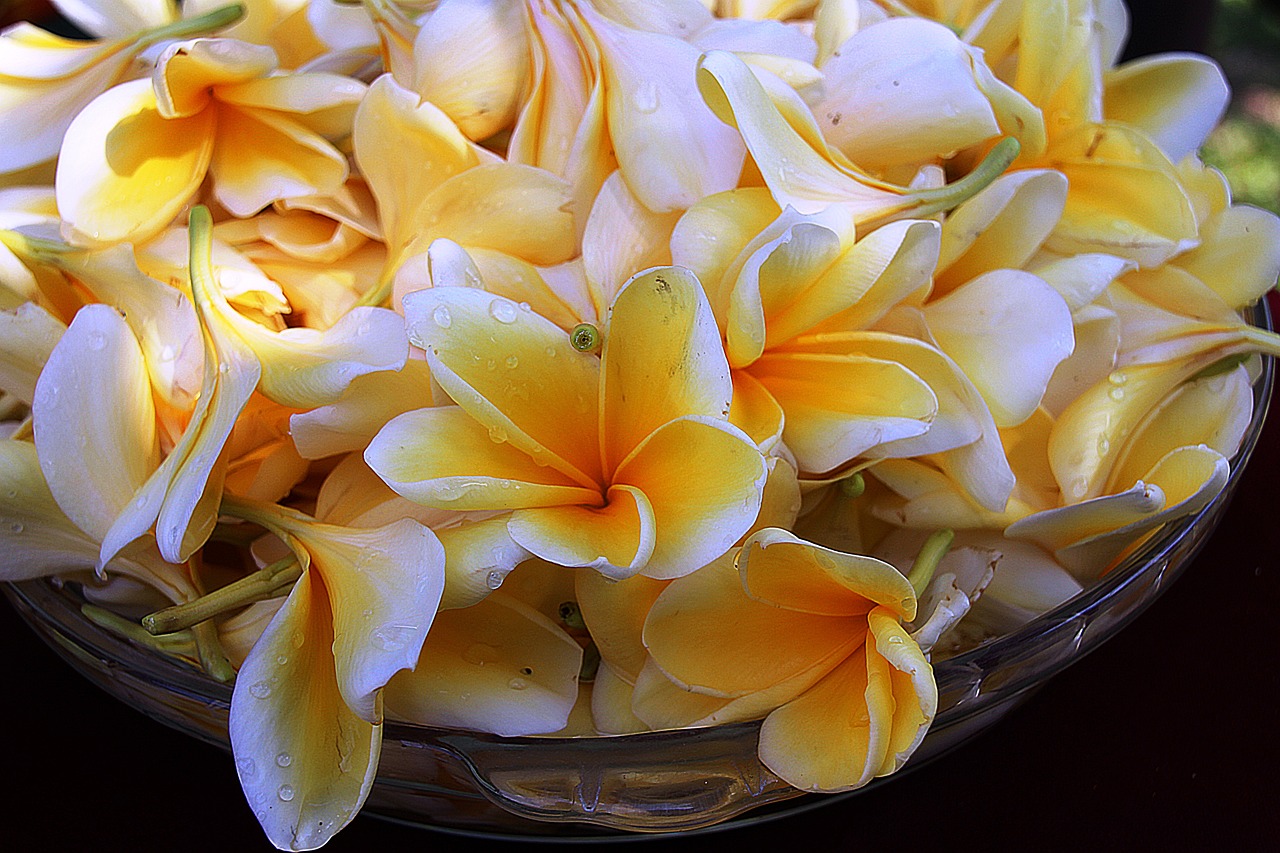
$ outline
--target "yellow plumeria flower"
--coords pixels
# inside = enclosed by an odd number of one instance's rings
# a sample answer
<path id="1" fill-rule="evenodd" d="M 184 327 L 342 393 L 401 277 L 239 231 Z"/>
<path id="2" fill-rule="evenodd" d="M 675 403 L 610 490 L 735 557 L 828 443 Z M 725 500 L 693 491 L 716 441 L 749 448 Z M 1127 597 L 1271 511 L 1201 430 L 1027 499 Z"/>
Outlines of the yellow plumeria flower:
<path id="1" fill-rule="evenodd" d="M 657 598 L 644 623 L 644 641 L 661 680 L 641 678 L 632 705 L 642 719 L 651 712 L 700 724 L 763 716 L 759 749 L 761 761 L 790 784 L 808 791 L 850 790 L 897 769 L 919 745 L 937 709 L 937 695 L 930 665 L 900 622 L 915 617 L 916 597 L 910 582 L 888 563 L 818 547 L 779 529 L 764 529 L 747 540 L 734 562 L 720 561 L 670 584 Z M 667 697 L 684 692 L 686 701 Z"/>
<path id="2" fill-rule="evenodd" d="M 265 527 L 287 542 L 303 571 L 286 600 L 252 648 L 238 673 L 230 709 L 229 732 L 241 784 L 248 802 L 271 841 L 281 849 L 304 850 L 320 846 L 354 817 L 370 791 L 376 772 L 382 732 L 382 689 L 397 671 L 415 667 L 443 588 L 443 551 L 432 531 L 409 518 L 375 529 L 355 529 L 323 524 L 292 510 L 238 499 L 225 499 L 221 511 Z"/>
<path id="3" fill-rule="evenodd" d="M 270 48 L 230 39 L 201 39 L 171 44 L 162 52 L 151 79 L 123 83 L 97 98 L 74 119 L 63 141 L 56 184 L 60 214 L 81 239 L 102 242 L 142 239 L 164 228 L 196 193 L 207 172 L 213 176 L 212 196 L 238 217 L 251 215 L 277 199 L 336 191 L 348 177 L 347 160 L 333 143 L 349 135 L 354 111 L 366 88 L 357 80 L 318 72 L 275 75 L 277 56 Z"/>
<path id="4" fill-rule="evenodd" d="M 620 293 L 613 307 L 601 358 L 576 350 L 561 328 L 508 300 L 467 287 L 436 287 L 405 298 L 411 339 L 426 350 L 433 377 L 460 406 L 420 410 L 391 420 L 364 454 L 371 467 L 399 493 L 421 503 L 458 509 L 511 511 L 508 528 L 515 541 L 539 557 L 565 566 L 592 566 L 611 576 L 673 577 L 692 571 L 726 550 L 755 520 L 766 473 L 765 460 L 749 438 L 727 423 L 732 388 L 713 319 L 699 284 L 687 271 L 668 267 L 640 274 Z"/>
<path id="5" fill-rule="evenodd" d="M 207 14 L 176 24 L 171 3 L 167 2 L 147 8 L 142 4 L 68 3 L 65 11 L 88 31 L 106 38 L 91 41 L 66 39 L 23 22 L 0 33 L 0 172 L 11 172 L 32 166 L 57 156 L 65 132 L 77 114 L 99 95 L 116 84 L 145 71 L 139 55 L 156 44 L 222 28 L 239 17 L 241 8 L 220 2 Z"/>

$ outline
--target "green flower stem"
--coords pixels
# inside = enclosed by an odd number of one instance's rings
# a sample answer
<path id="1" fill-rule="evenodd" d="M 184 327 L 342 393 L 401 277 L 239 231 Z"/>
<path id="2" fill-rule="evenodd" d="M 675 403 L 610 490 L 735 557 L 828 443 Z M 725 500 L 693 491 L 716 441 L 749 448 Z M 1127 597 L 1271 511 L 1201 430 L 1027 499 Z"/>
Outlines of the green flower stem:
<path id="1" fill-rule="evenodd" d="M 303 572 L 295 556 L 291 555 L 256 572 L 191 601 L 169 607 L 143 617 L 142 625 L 151 635 L 164 634 L 199 625 L 224 612 L 275 596 L 284 588 L 297 581 Z"/>
<path id="2" fill-rule="evenodd" d="M 167 40 L 178 40 L 191 36 L 196 36 L 220 30 L 240 20 L 246 11 L 244 4 L 234 3 L 213 10 L 198 17 L 178 21 L 138 34 L 137 45 L 142 48 Z"/>
<path id="3" fill-rule="evenodd" d="M 181 655 L 196 657 L 197 653 L 195 640 L 191 632 L 186 630 L 154 635 L 143 629 L 139 624 L 98 606 L 86 604 L 80 608 L 83 615 L 93 623 L 123 638 L 166 654 L 176 656 Z"/>
<path id="4" fill-rule="evenodd" d="M 917 203 L 911 211 L 913 216 L 925 216 L 948 210 L 971 198 L 988 186 L 1007 170 L 1020 154 L 1022 147 L 1015 137 L 1006 137 L 996 144 L 979 165 L 967 175 L 956 182 L 937 188 L 912 191 L 909 196 Z"/>
<path id="5" fill-rule="evenodd" d="M 914 561 L 908 577 L 917 597 L 921 596 L 932 579 L 941 561 L 949 550 L 954 539 L 954 532 L 949 529 L 942 529 L 932 533 L 922 546 Z"/>
<path id="6" fill-rule="evenodd" d="M 228 683 L 235 679 L 235 671 L 225 653 L 217 633 L 216 627 L 212 622 L 206 621 L 191 627 L 195 640 L 198 657 L 203 668 L 212 677 L 219 682 Z"/>

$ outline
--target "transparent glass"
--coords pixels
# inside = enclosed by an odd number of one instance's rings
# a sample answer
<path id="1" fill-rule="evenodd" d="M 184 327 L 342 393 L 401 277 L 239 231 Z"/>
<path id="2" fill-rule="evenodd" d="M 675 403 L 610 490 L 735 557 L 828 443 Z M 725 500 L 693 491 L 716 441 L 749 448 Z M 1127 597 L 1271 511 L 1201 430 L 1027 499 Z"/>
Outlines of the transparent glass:
<path id="1" fill-rule="evenodd" d="M 711 827 L 732 820 L 735 825 L 797 810 L 818 797 L 830 803 L 832 796 L 800 794 L 760 764 L 756 755 L 759 722 L 621 736 L 573 739 L 499 736 L 387 722 L 377 781 L 364 810 L 395 820 L 456 831 L 501 836 L 604 837 Z M 940 709 L 930 733 L 906 767 L 919 766 L 989 727 L 1052 676 L 1108 639 L 1148 606 L 1192 560 L 1223 515 L 1261 432 L 1274 380 L 1274 363 L 1266 358 L 1255 391 L 1254 415 L 1224 491 L 1198 514 L 1165 527 L 1119 567 L 1076 597 L 1011 633 L 936 665 Z M 7 596 L 33 629 L 75 668 L 101 688 L 153 718 L 227 749 L 227 719 L 231 690 L 183 664 L 134 645 L 84 619 L 74 594 L 43 581 L 4 585 Z M 1262 303 L 1250 315 L 1251 322 L 1271 329 L 1270 314 Z M 893 775 L 871 785 L 891 783 Z"/>

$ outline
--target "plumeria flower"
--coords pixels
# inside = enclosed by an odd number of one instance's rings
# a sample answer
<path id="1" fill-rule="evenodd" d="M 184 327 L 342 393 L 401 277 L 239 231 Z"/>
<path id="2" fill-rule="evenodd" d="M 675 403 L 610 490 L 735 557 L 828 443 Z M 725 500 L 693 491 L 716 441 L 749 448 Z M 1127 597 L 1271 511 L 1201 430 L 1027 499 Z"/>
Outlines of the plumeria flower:
<path id="1" fill-rule="evenodd" d="M 249 216 L 277 199 L 336 191 L 348 177 L 347 160 L 333 143 L 349 135 L 355 108 L 366 90 L 362 82 L 324 72 L 273 74 L 279 61 L 272 49 L 232 39 L 198 39 L 169 45 L 161 55 L 150 80 L 136 80 L 110 89 L 82 110 L 65 135 L 56 182 L 60 213 L 80 239 L 102 243 L 149 237 L 168 224 L 195 195 L 207 173 L 212 176 L 212 197 L 236 216 Z"/>
<path id="2" fill-rule="evenodd" d="M 561 328 L 508 300 L 466 287 L 435 287 L 405 298 L 411 339 L 426 350 L 433 377 L 459 405 L 412 412 L 390 421 L 364 454 L 371 467 L 399 493 L 423 504 L 463 509 L 511 511 L 508 527 L 514 540 L 542 559 L 565 566 L 592 566 L 611 576 L 674 577 L 694 570 L 727 549 L 756 518 L 766 469 L 755 443 L 727 422 L 732 388 L 714 322 L 699 283 L 685 270 L 667 267 L 636 275 L 615 300 L 601 358 L 576 350 Z"/>
<path id="3" fill-rule="evenodd" d="M 203 15 L 178 23 L 171 4 L 67 2 L 61 9 L 90 32 L 104 37 L 99 40 L 76 40 L 63 38 L 26 23 L 16 24 L 0 35 L 0 172 L 13 172 L 56 157 L 67 129 L 77 114 L 104 91 L 146 70 L 139 57 L 148 49 L 165 41 L 218 30 L 240 16 L 242 6 L 219 4 Z"/>
<path id="4" fill-rule="evenodd" d="M 778 529 L 764 529 L 748 539 L 734 561 L 720 561 L 670 584 L 657 598 L 645 621 L 644 640 L 660 680 L 641 678 L 633 702 L 637 715 L 659 714 L 678 724 L 706 724 L 763 715 L 759 751 L 762 763 L 791 784 L 808 791 L 850 790 L 895 770 L 917 747 L 938 706 L 930 665 L 900 623 L 916 616 L 916 597 L 910 582 L 892 566 L 872 558 L 829 551 Z M 686 702 L 668 697 L 684 691 Z"/>
<path id="5" fill-rule="evenodd" d="M 408 518 L 373 530 L 330 526 L 281 507 L 238 499 L 223 499 L 222 512 L 267 528 L 288 544 L 302 571 L 292 590 L 239 669 L 231 703 L 229 731 L 241 785 L 268 838 L 280 849 L 301 850 L 318 848 L 353 818 L 369 793 L 376 773 L 383 720 L 381 690 L 397 671 L 415 667 L 443 588 L 443 548 L 428 528 Z"/>

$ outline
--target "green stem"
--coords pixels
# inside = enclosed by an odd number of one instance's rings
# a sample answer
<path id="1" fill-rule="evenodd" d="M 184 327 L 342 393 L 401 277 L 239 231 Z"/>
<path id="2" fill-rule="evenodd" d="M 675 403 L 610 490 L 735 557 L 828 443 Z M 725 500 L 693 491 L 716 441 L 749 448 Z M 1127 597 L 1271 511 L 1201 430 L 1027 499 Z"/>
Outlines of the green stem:
<path id="1" fill-rule="evenodd" d="M 275 596 L 284 587 L 296 582 L 302 572 L 296 557 L 290 555 L 269 566 L 191 601 L 169 607 L 143 617 L 142 625 L 151 635 L 164 634 L 199 625 L 224 612 Z"/>
<path id="2" fill-rule="evenodd" d="M 134 622 L 95 605 L 85 604 L 80 608 L 83 615 L 96 625 L 135 643 L 149 647 L 166 654 L 196 656 L 196 646 L 191 631 L 182 631 L 153 635 Z"/>
<path id="3" fill-rule="evenodd" d="M 949 550 L 954 539 L 954 532 L 949 529 L 941 529 L 930 535 L 918 553 L 907 577 L 918 597 L 922 594 L 932 579 L 941 561 Z"/>
<path id="4" fill-rule="evenodd" d="M 202 666 L 209 675 L 219 682 L 228 683 L 235 679 L 235 671 L 226 655 L 219 638 L 214 623 L 206 621 L 192 627 L 192 633 L 195 638 L 198 656 Z"/>
<path id="5" fill-rule="evenodd" d="M 971 198 L 988 186 L 1007 170 L 1020 154 L 1021 146 L 1016 138 L 1006 137 L 996 144 L 979 165 L 967 175 L 956 182 L 937 188 L 912 191 L 909 195 L 916 203 L 911 210 L 913 216 L 925 216 L 948 210 Z"/>
<path id="6" fill-rule="evenodd" d="M 245 13 L 245 5 L 234 3 L 216 9 L 197 17 L 178 21 L 141 33 L 137 38 L 137 45 L 141 49 L 165 40 L 178 40 L 191 36 L 196 36 L 219 30 L 238 21 Z"/>

